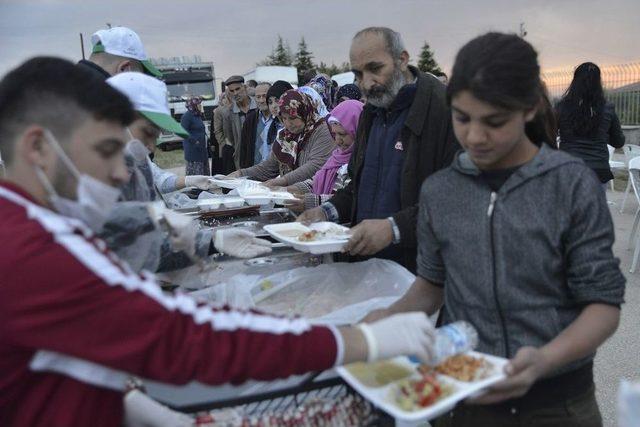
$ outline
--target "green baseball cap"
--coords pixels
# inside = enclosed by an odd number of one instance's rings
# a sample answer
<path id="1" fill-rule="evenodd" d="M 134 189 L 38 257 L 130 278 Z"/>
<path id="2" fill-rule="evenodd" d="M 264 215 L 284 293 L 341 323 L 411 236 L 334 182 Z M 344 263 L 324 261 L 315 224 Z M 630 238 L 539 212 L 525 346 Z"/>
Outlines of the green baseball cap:
<path id="1" fill-rule="evenodd" d="M 108 29 L 98 31 L 92 35 L 91 40 L 93 46 L 92 52 L 96 53 L 105 52 L 111 54 L 134 59 L 140 62 L 144 69 L 145 73 L 160 78 L 163 74 L 148 60 L 140 38 L 133 30 L 125 27 L 113 27 Z"/>
<path id="2" fill-rule="evenodd" d="M 165 83 L 157 79 L 139 72 L 124 72 L 111 77 L 106 82 L 111 85 L 128 97 L 134 108 L 138 112 L 161 129 L 174 133 L 184 138 L 190 135 L 171 115 L 168 103 L 168 91 Z"/>

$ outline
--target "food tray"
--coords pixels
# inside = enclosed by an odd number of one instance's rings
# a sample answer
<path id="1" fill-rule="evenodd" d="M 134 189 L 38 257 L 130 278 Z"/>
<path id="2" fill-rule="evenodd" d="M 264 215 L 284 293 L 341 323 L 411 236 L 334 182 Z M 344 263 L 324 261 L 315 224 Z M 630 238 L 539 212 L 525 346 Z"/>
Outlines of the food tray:
<path id="1" fill-rule="evenodd" d="M 243 206 L 245 202 L 241 197 L 229 196 L 222 196 L 220 197 L 210 198 L 206 199 L 198 200 L 197 205 L 201 212 L 204 211 L 204 212 L 218 209 L 223 208 L 238 208 Z"/>
<path id="2" fill-rule="evenodd" d="M 237 187 L 238 195 L 244 199 L 248 205 L 264 206 L 274 202 L 278 204 L 282 204 L 286 201 L 298 200 L 292 194 L 286 191 L 272 191 L 268 188 L 259 183 L 254 185 L 252 180 L 247 184 Z"/>
<path id="3" fill-rule="evenodd" d="M 482 357 L 493 365 L 489 375 L 482 379 L 471 382 L 465 382 L 440 374 L 435 375 L 442 384 L 447 384 L 453 386 L 454 390 L 451 394 L 422 409 L 411 411 L 404 410 L 394 402 L 398 380 L 381 387 L 370 387 L 364 384 L 351 373 L 347 367 L 338 367 L 337 371 L 340 376 L 359 393 L 374 405 L 398 420 L 408 421 L 412 422 L 429 420 L 442 415 L 450 410 L 459 402 L 506 378 L 504 367 L 509 361 L 506 359 L 472 351 L 465 354 L 475 357 Z M 391 359 L 398 364 L 408 368 L 414 372 L 411 379 L 418 379 L 422 376 L 417 369 L 419 365 L 413 362 L 408 357 L 404 356 Z"/>
<path id="4" fill-rule="evenodd" d="M 228 208 L 208 211 L 199 213 L 201 219 L 222 217 L 233 216 L 252 216 L 259 215 L 260 211 L 260 206 L 244 206 L 237 208 Z"/>
<path id="5" fill-rule="evenodd" d="M 237 188 L 244 183 L 248 182 L 252 183 L 259 184 L 259 182 L 242 177 L 236 178 L 227 178 L 223 175 L 217 175 L 209 180 L 219 187 L 226 189 L 232 190 Z"/>
<path id="6" fill-rule="evenodd" d="M 349 228 L 328 222 L 313 223 L 309 227 L 297 222 L 268 225 L 264 226 L 264 230 L 273 238 L 299 251 L 315 254 L 320 254 L 340 252 L 349 239 Z M 317 240 L 305 242 L 297 239 L 299 238 L 286 232 L 294 233 L 297 232 L 300 234 L 314 230 L 324 232 L 330 228 L 339 230 L 344 234 L 341 236 L 327 236 Z"/>

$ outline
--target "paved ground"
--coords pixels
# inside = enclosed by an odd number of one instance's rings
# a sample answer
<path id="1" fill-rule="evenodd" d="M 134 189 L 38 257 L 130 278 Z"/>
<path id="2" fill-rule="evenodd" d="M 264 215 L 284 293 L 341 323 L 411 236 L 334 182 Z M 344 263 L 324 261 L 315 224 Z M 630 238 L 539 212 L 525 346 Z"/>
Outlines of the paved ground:
<path id="1" fill-rule="evenodd" d="M 624 213 L 619 213 L 623 193 L 619 191 L 612 192 L 608 190 L 607 198 L 612 202 L 611 209 L 615 227 L 616 239 L 614 250 L 615 255 L 620 258 L 623 272 L 627 278 L 627 285 L 625 298 L 626 302 L 622 310 L 622 319 L 618 331 L 599 351 L 596 359 L 595 370 L 595 381 L 597 389 L 597 396 L 603 416 L 605 426 L 612 427 L 616 425 L 617 390 L 621 379 L 633 379 L 640 382 L 640 265 L 636 273 L 629 273 L 633 254 L 633 250 L 627 250 L 627 244 L 635 213 L 638 205 L 632 192 L 628 197 Z"/>

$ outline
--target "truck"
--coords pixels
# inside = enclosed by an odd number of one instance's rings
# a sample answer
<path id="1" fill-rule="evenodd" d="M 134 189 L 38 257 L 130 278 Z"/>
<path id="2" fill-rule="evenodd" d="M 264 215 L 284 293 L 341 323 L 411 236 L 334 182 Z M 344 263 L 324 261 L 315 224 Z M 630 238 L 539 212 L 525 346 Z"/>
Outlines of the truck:
<path id="1" fill-rule="evenodd" d="M 167 86 L 171 113 L 178 122 L 186 111 L 185 101 L 194 96 L 199 96 L 202 100 L 205 118 L 206 135 L 210 135 L 210 125 L 213 111 L 217 104 L 214 67 L 212 62 L 203 61 L 199 55 L 189 57 L 180 57 L 152 59 L 152 63 L 163 73 L 162 79 Z M 182 138 L 174 134 L 163 131 L 158 142 L 158 147 L 165 151 L 181 146 Z"/>
<path id="2" fill-rule="evenodd" d="M 254 80 L 257 82 L 267 82 L 272 84 L 278 80 L 283 80 L 289 82 L 292 86 L 297 87 L 298 85 L 298 75 L 296 67 L 278 66 L 259 66 L 247 72 L 243 76 L 245 81 Z"/>

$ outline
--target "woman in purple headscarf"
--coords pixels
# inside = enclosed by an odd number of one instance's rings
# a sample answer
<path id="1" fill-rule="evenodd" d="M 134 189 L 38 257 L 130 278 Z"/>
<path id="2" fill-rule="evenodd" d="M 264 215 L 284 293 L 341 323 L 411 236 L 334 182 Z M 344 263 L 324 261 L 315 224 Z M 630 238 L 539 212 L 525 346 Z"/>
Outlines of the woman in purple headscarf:
<path id="1" fill-rule="evenodd" d="M 311 178 L 288 187 L 287 190 L 295 194 L 300 194 L 304 202 L 289 207 L 296 211 L 306 210 L 318 206 L 325 201 L 330 199 L 335 191 L 342 188 L 348 184 L 349 180 L 347 169 L 352 152 L 355 135 L 361 113 L 364 105 L 359 101 L 353 100 L 348 100 L 341 103 L 333 109 L 327 119 L 333 137 L 337 147 L 322 168 Z"/>

